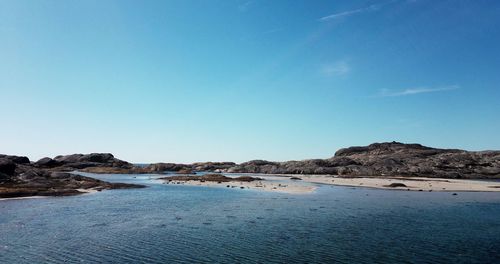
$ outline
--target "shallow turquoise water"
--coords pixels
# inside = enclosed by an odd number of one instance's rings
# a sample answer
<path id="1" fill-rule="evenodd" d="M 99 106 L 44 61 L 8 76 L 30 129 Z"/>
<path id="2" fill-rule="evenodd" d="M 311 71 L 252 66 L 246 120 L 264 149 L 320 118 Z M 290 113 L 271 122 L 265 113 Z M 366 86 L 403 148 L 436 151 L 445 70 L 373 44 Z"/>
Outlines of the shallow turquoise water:
<path id="1" fill-rule="evenodd" d="M 451 193 L 390 191 L 360 188 L 321 186 L 316 193 L 305 195 L 280 194 L 248 190 L 158 184 L 147 176 L 124 176 L 99 176 L 113 181 L 147 183 L 150 187 L 145 189 L 106 191 L 94 194 L 71 197 L 0 201 L 0 263 L 178 263 L 216 262 L 221 263 L 418 263 L 494 263 L 500 259 L 500 193 L 460 193 L 453 197 Z"/>

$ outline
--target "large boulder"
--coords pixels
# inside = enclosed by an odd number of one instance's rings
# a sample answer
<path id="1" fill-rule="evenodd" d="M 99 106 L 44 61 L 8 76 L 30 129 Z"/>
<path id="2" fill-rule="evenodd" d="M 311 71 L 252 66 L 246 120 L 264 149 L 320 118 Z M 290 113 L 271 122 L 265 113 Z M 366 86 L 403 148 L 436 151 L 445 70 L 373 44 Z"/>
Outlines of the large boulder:
<path id="1" fill-rule="evenodd" d="M 17 164 L 29 164 L 30 162 L 29 158 L 28 158 L 24 156 L 6 155 L 0 154 L 0 158 L 3 158 L 8 159 L 12 161 Z"/>
<path id="2" fill-rule="evenodd" d="M 45 157 L 35 162 L 35 165 L 39 167 L 47 168 L 51 168 L 56 167 L 61 165 L 61 162 L 58 161 L 50 158 L 49 157 Z"/>
<path id="3" fill-rule="evenodd" d="M 5 158 L 0 158 L 0 173 L 7 175 L 14 175 L 16 167 L 16 165 L 12 160 Z"/>
<path id="4" fill-rule="evenodd" d="M 60 156 L 56 156 L 53 160 L 57 162 L 57 166 L 61 166 L 61 170 L 70 171 L 76 169 L 82 169 L 94 167 L 106 167 L 113 168 L 130 169 L 134 166 L 129 163 L 115 158 L 112 154 L 108 153 L 92 153 L 90 154 L 76 154 Z"/>
<path id="5" fill-rule="evenodd" d="M 67 163 L 73 163 L 80 162 L 82 157 L 85 155 L 81 154 L 72 154 L 70 155 L 60 155 L 55 157 L 54 160 L 58 161 L 59 162 L 64 164 Z"/>
<path id="6" fill-rule="evenodd" d="M 102 163 L 106 163 L 113 162 L 115 158 L 112 154 L 108 153 L 93 153 L 89 154 L 75 154 L 55 157 L 54 160 L 55 160 L 64 164 L 72 163 L 89 162 Z"/>
<path id="7" fill-rule="evenodd" d="M 159 172 L 176 171 L 187 170 L 191 170 L 191 166 L 183 164 L 167 163 L 154 163 L 145 167 L 144 170 L 146 172 L 153 172 L 151 173 Z"/>
<path id="8" fill-rule="evenodd" d="M 114 157 L 112 154 L 108 153 L 90 153 L 92 154 L 84 155 L 81 159 L 81 161 L 95 162 L 98 163 L 107 163 L 112 162 L 114 161 Z"/>

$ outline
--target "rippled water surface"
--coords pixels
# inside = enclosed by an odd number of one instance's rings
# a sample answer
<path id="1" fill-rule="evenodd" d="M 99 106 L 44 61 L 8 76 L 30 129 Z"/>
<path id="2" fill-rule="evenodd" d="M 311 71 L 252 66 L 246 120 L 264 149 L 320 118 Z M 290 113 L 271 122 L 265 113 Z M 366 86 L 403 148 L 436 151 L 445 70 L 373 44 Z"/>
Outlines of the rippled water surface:
<path id="1" fill-rule="evenodd" d="M 190 186 L 162 185 L 147 176 L 98 176 L 113 181 L 144 183 L 150 188 L 130 190 L 116 190 L 72 197 L 14 200 L 0 201 L 0 263 L 91 263 L 95 262 L 128 263 L 191 263 L 206 262 L 229 263 L 327 263 L 332 262 L 355 263 L 415 263 L 430 262 L 453 263 L 494 263 L 500 259 L 500 193 L 459 193 L 455 197 L 451 193 L 390 191 L 361 188 L 322 186 L 313 194 L 302 195 L 280 194 L 248 190 Z"/>

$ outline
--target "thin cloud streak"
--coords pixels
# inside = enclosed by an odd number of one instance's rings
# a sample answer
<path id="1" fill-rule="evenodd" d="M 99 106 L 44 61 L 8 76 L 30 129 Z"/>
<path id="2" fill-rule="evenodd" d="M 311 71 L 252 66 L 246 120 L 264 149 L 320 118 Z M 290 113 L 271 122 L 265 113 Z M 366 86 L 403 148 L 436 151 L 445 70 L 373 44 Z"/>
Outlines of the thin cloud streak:
<path id="1" fill-rule="evenodd" d="M 460 86 L 456 85 L 452 85 L 448 86 L 432 88 L 426 87 L 411 88 L 400 91 L 395 91 L 391 92 L 390 90 L 384 89 L 380 93 L 379 97 L 395 97 L 404 96 L 415 95 L 425 93 L 431 93 L 449 91 L 456 90 L 460 88 Z"/>
<path id="2" fill-rule="evenodd" d="M 369 11 L 373 11 L 377 10 L 377 9 L 376 5 L 372 5 L 368 7 L 351 10 L 338 13 L 336 13 L 323 17 L 318 20 L 323 21 L 327 21 L 343 17 L 349 16 L 354 14 L 361 13 Z"/>
<path id="3" fill-rule="evenodd" d="M 383 7 L 389 4 L 394 2 L 394 0 L 392 1 L 383 3 L 373 4 L 366 7 L 362 8 L 355 9 L 342 12 L 335 13 L 319 18 L 318 20 L 323 22 L 337 19 L 361 13 L 377 11 L 381 9 Z"/>

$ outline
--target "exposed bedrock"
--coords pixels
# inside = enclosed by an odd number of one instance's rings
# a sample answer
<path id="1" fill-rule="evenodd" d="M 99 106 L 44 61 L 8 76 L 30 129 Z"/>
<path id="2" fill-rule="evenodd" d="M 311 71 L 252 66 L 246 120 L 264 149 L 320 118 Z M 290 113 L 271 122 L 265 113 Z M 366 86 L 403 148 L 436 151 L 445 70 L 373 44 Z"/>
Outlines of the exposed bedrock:
<path id="1" fill-rule="evenodd" d="M 341 149 L 335 153 L 334 157 L 327 159 L 315 159 L 298 161 L 274 162 L 259 160 L 251 161 L 229 168 L 226 172 L 281 174 L 330 174 L 344 176 L 410 176 L 456 178 L 500 178 L 500 151 L 467 151 L 455 149 L 439 149 L 427 147 L 417 144 L 406 144 L 395 142 L 388 143 L 377 143 L 362 147 L 352 147 Z"/>
<path id="2" fill-rule="evenodd" d="M 72 174 L 65 172 L 74 170 L 84 163 L 93 166 L 100 166 L 103 164 L 111 164 L 112 167 L 118 164 L 128 164 L 108 156 L 107 154 L 102 156 L 92 154 L 90 155 L 84 155 L 79 159 L 68 161 L 48 158 L 44 158 L 34 163 L 30 163 L 26 157 L 0 155 L 0 198 L 6 198 L 32 196 L 56 196 L 75 195 L 91 189 L 96 190 L 131 188 L 139 188 L 145 186 L 133 184 L 111 183 L 88 177 Z M 105 157 L 105 159 L 99 159 L 99 157 Z"/>

